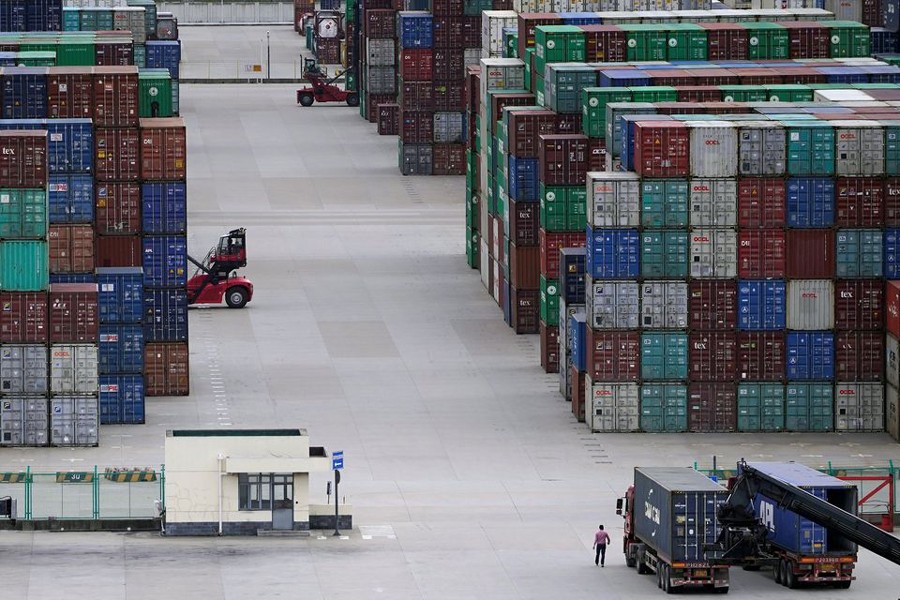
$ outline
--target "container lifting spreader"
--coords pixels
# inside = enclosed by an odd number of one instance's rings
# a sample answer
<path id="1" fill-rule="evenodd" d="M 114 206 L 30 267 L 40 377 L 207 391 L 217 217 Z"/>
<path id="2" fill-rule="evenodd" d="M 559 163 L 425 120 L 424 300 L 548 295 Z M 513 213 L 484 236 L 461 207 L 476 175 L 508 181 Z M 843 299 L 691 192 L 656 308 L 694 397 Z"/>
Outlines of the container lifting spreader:
<path id="1" fill-rule="evenodd" d="M 242 308 L 252 299 L 253 285 L 250 280 L 238 274 L 236 270 L 246 266 L 246 233 L 244 228 L 238 228 L 230 231 L 219 238 L 217 245 L 211 248 L 202 262 L 188 255 L 188 260 L 198 268 L 187 283 L 188 300 L 190 304 L 220 304 L 224 300 L 230 308 Z"/>

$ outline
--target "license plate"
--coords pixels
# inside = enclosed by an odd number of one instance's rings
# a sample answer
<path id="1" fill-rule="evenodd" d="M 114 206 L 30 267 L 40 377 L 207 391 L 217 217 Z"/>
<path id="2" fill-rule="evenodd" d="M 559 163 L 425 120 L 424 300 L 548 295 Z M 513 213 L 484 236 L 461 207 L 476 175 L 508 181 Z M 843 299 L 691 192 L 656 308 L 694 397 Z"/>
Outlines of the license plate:
<path id="1" fill-rule="evenodd" d="M 708 575 L 708 571 L 704 569 L 699 569 L 701 570 L 694 570 L 693 572 L 693 576 L 696 577 L 707 577 Z"/>
<path id="2" fill-rule="evenodd" d="M 835 565 L 831 564 L 824 564 L 820 565 L 820 570 L 827 571 L 832 571 L 836 570 Z"/>

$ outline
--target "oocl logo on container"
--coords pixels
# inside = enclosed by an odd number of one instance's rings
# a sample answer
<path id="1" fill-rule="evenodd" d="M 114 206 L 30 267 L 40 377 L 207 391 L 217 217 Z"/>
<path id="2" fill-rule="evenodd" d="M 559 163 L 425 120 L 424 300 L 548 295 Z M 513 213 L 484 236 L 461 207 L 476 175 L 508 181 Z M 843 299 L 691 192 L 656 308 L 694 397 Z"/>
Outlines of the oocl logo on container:
<path id="1" fill-rule="evenodd" d="M 711 239 L 707 236 L 693 236 L 693 242 L 698 243 L 710 243 Z"/>
<path id="2" fill-rule="evenodd" d="M 695 185 L 693 186 L 692 187 L 692 191 L 697 192 L 710 192 L 711 188 L 707 185 Z"/>
<path id="3" fill-rule="evenodd" d="M 846 389 L 840 389 L 838 392 L 839 395 L 844 396 L 855 396 L 857 392 L 853 389 L 849 389 L 845 388 Z"/>
<path id="4" fill-rule="evenodd" d="M 818 299 L 818 293 L 814 292 L 810 292 L 808 291 L 806 292 L 802 292 L 801 294 L 801 298 L 804 299 Z"/>
<path id="5" fill-rule="evenodd" d="M 720 141 L 717 139 L 708 139 L 704 141 L 705 145 L 710 146 L 720 145 Z"/>

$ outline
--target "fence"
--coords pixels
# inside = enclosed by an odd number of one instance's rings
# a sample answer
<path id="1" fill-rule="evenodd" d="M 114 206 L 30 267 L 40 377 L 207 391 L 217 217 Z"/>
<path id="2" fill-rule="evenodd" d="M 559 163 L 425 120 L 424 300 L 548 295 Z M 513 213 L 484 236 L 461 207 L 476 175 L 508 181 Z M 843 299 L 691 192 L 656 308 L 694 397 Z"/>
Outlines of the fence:
<path id="1" fill-rule="evenodd" d="M 303 80 L 303 61 L 283 62 L 273 62 L 269 63 L 265 60 L 244 59 L 243 60 L 207 62 L 201 61 L 182 62 L 180 66 L 180 82 L 228 81 L 263 81 L 268 80 L 297 82 Z"/>
<path id="2" fill-rule="evenodd" d="M 294 13 L 293 3 L 285 2 L 212 2 L 157 2 L 157 8 L 158 12 L 171 12 L 177 18 L 179 25 L 192 24 L 289 24 L 293 23 Z"/>
<path id="3" fill-rule="evenodd" d="M 132 469 L 106 468 L 101 471 L 96 465 L 92 471 L 35 472 L 28 468 L 24 471 L 0 473 L 0 497 L 10 496 L 17 501 L 18 520 L 72 519 L 87 520 L 156 518 L 165 508 L 165 471 L 162 465 L 159 471 L 152 469 Z"/>

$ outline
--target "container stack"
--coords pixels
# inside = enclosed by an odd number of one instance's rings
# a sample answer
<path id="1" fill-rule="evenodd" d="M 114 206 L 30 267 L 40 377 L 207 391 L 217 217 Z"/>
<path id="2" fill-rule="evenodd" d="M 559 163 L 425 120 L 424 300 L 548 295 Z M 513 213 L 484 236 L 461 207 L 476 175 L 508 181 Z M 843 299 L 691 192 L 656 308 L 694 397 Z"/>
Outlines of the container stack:
<path id="1" fill-rule="evenodd" d="M 397 14 L 399 108 L 400 112 L 399 161 L 401 172 L 406 175 L 431 175 L 433 168 L 432 140 L 436 134 L 435 91 L 433 80 L 435 53 L 433 47 L 433 16 L 426 11 L 402 11 Z"/>
<path id="2" fill-rule="evenodd" d="M 68 6 L 63 9 L 63 23 L 62 30 L 66 32 L 100 32 L 97 37 L 97 44 L 101 46 L 114 43 L 121 43 L 123 36 L 133 42 L 133 57 L 124 63 L 121 57 L 115 62 L 115 55 L 104 51 L 105 61 L 97 64 L 132 64 L 142 67 L 146 66 L 146 41 L 157 39 L 157 8 L 154 0 L 114 0 L 101 4 L 100 0 L 91 0 L 92 6 Z"/>
<path id="3" fill-rule="evenodd" d="M 886 371 L 886 386 L 885 413 L 886 429 L 893 438 L 900 441 L 900 387 L 900 340 L 900 297 L 900 281 L 893 280 L 887 282 L 885 290 L 885 313 L 886 333 L 885 340 L 886 357 L 885 361 Z"/>
<path id="4" fill-rule="evenodd" d="M 45 32 L 62 30 L 63 14 L 63 0 L 34 0 L 26 2 L 12 2 L 8 0 L 0 4 L 0 31 L 7 32 L 17 32 L 40 31 Z"/>
<path id="5" fill-rule="evenodd" d="M 314 14 L 312 46 L 311 50 L 321 64 L 334 65 L 341 63 L 341 38 L 343 34 L 343 16 L 337 10 L 320 10 Z"/>
<path id="6" fill-rule="evenodd" d="M 359 79 L 360 101 L 360 115 L 372 123 L 378 122 L 379 105 L 397 103 L 397 46 L 396 11 L 390 1 L 382 0 L 368 0 L 361 3 L 356 14 L 358 19 L 357 32 L 359 53 L 356 62 Z"/>
<path id="7" fill-rule="evenodd" d="M 144 384 L 144 334 L 142 321 L 144 293 L 143 286 L 143 270 L 139 267 L 111 267 L 96 269 L 99 293 L 99 380 L 100 420 L 101 424 L 143 423 L 145 419 Z"/>

